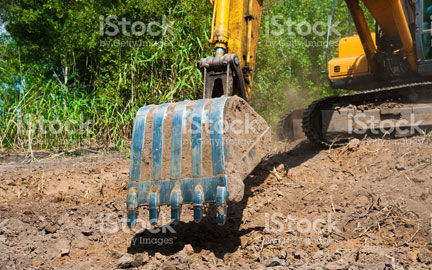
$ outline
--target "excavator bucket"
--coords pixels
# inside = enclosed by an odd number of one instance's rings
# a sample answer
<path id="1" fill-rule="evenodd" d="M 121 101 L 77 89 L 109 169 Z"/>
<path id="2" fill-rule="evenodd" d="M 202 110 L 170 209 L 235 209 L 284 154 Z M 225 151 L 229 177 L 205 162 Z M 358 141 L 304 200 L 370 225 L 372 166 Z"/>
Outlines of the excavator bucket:
<path id="1" fill-rule="evenodd" d="M 243 198 L 244 188 L 243 181 L 268 153 L 270 145 L 270 130 L 266 122 L 243 99 L 236 97 L 221 97 L 221 98 L 187 101 L 142 107 L 137 114 L 134 124 L 132 143 L 130 177 L 127 196 L 128 226 L 135 227 L 139 206 L 145 206 L 149 208 L 150 222 L 153 226 L 158 223 L 159 209 L 161 205 L 171 205 L 171 220 L 177 223 L 180 219 L 182 205 L 193 205 L 194 219 L 198 223 L 202 218 L 207 205 L 216 204 L 216 217 L 218 225 L 223 225 L 226 220 L 228 201 L 238 202 Z"/>

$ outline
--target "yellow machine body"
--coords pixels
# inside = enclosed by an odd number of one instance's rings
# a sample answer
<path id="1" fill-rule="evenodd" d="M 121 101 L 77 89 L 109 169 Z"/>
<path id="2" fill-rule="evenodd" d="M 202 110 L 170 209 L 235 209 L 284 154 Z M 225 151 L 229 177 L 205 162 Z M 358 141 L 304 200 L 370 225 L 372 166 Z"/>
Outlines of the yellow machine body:
<path id="1" fill-rule="evenodd" d="M 412 35 L 402 1 L 398 0 L 345 0 L 358 33 L 349 37 L 345 37 L 340 40 L 338 48 L 339 52 L 338 57 L 328 62 L 328 77 L 333 88 L 360 90 L 379 86 L 378 80 L 383 74 L 390 73 L 386 70 L 383 70 L 384 63 L 378 61 L 393 61 L 397 58 L 402 59 L 406 59 L 407 65 L 407 70 L 414 73 L 418 73 L 418 65 L 413 35 Z M 377 38 L 376 34 L 371 32 L 365 16 L 366 9 L 371 14 L 378 24 L 382 33 L 385 33 L 386 43 L 396 45 L 389 54 L 388 46 L 385 53 L 377 44 Z"/>
<path id="2" fill-rule="evenodd" d="M 338 46 L 338 57 L 329 61 L 328 65 L 329 73 L 329 78 L 332 79 L 346 78 L 353 77 L 358 75 L 362 75 L 371 74 L 368 61 L 366 56 L 360 39 L 358 35 L 354 35 L 350 37 L 345 37 L 340 40 Z M 373 33 L 372 37 L 375 44 L 375 34 Z"/>

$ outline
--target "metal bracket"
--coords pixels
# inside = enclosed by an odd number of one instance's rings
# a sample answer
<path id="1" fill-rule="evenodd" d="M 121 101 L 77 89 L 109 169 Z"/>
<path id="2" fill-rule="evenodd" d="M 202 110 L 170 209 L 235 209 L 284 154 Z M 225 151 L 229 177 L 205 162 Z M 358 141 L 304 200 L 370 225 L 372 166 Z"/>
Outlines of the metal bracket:
<path id="1" fill-rule="evenodd" d="M 198 63 L 197 66 L 203 74 L 204 82 L 203 98 L 214 98 L 224 96 L 231 96 L 236 95 L 246 100 L 246 94 L 243 73 L 240 68 L 240 64 L 238 56 L 234 54 L 227 54 L 219 57 L 209 57 L 201 59 Z"/>

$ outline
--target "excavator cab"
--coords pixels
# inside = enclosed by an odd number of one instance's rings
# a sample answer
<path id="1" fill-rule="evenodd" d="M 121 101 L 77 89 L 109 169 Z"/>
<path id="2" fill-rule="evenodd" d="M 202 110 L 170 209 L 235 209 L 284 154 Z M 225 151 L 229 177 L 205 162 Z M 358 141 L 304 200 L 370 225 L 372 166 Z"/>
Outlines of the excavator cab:
<path id="1" fill-rule="evenodd" d="M 418 13 L 419 15 L 417 21 L 420 22 L 419 26 L 421 26 L 418 32 L 420 33 L 421 43 L 422 48 L 421 49 L 421 54 L 425 60 L 431 59 L 432 57 L 431 43 L 432 31 L 432 24 L 431 26 L 432 18 L 431 20 L 432 12 L 432 0 L 426 0 L 417 7 L 422 12 Z"/>
<path id="2" fill-rule="evenodd" d="M 416 15 L 417 13 L 416 24 L 417 26 L 416 33 L 417 53 L 419 62 L 419 73 L 423 75 L 432 75 L 432 11 L 432 0 L 425 0 L 423 1 L 417 1 L 416 10 L 417 10 Z"/>

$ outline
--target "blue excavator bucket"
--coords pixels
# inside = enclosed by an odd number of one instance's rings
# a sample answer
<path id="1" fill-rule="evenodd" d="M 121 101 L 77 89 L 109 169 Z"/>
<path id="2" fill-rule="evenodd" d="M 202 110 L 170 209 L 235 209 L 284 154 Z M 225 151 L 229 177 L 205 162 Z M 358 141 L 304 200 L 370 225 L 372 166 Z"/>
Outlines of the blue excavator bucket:
<path id="1" fill-rule="evenodd" d="M 132 142 L 130 177 L 127 197 L 128 225 L 133 228 L 136 224 L 139 206 L 144 206 L 149 208 L 150 223 L 154 225 L 158 223 L 159 209 L 161 205 L 171 205 L 171 220 L 177 223 L 180 219 L 182 205 L 193 205 L 194 219 L 197 223 L 202 219 L 206 205 L 216 204 L 216 217 L 218 225 L 223 225 L 226 221 L 228 201 L 240 202 L 243 197 L 244 189 L 243 181 L 269 152 L 270 146 L 270 130 L 266 122 L 243 99 L 236 97 L 223 97 L 212 99 L 205 99 L 158 105 L 151 105 L 140 108 L 135 118 Z"/>

